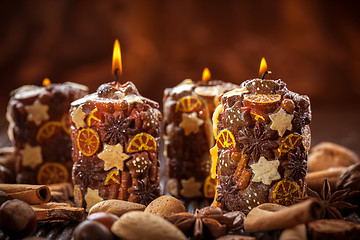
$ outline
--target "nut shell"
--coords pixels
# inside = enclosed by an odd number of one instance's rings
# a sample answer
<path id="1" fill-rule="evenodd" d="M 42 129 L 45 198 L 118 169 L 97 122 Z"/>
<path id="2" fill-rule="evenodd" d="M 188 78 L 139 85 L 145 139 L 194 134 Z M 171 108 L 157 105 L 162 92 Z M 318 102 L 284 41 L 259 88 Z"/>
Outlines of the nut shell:
<path id="1" fill-rule="evenodd" d="M 97 212 L 104 212 L 111 213 L 119 217 L 125 213 L 131 211 L 143 211 L 147 207 L 144 205 L 140 204 L 121 200 L 111 199 L 109 200 L 102 201 L 94 205 L 89 211 L 89 215 L 90 215 Z"/>
<path id="2" fill-rule="evenodd" d="M 176 213 L 185 212 L 185 206 L 179 200 L 174 197 L 166 195 L 164 195 L 159 197 L 154 200 L 145 208 L 144 212 L 147 213 L 151 213 L 157 215 L 161 217 L 168 217 Z"/>

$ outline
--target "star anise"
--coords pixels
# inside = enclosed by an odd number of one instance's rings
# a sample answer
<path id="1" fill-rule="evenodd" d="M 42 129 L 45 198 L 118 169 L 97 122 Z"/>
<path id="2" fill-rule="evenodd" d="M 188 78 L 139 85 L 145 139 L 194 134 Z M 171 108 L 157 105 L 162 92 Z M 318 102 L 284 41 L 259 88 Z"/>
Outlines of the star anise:
<path id="1" fill-rule="evenodd" d="M 155 184 L 151 184 L 149 180 L 147 178 L 139 180 L 138 180 L 136 185 L 132 187 L 128 190 L 130 194 L 129 199 L 129 201 L 139 203 L 145 205 L 147 205 L 156 198 L 159 197 L 160 193 L 160 187 Z"/>
<path id="2" fill-rule="evenodd" d="M 250 155 L 253 162 L 255 162 L 259 159 L 261 155 L 269 159 L 274 158 L 273 150 L 278 147 L 278 143 L 273 139 L 276 139 L 276 133 L 277 132 L 265 127 L 261 122 L 257 122 L 253 129 L 250 127 L 245 127 L 239 131 L 239 136 L 237 137 L 237 141 L 244 146 L 243 149 L 244 153 Z"/>
<path id="3" fill-rule="evenodd" d="M 233 208 L 231 208 L 234 197 L 238 191 L 238 190 L 232 180 L 232 176 L 221 176 L 220 179 L 220 183 L 217 188 L 217 192 L 218 194 L 216 200 L 217 201 L 218 201 L 223 209 L 232 211 L 230 210 Z"/>
<path id="4" fill-rule="evenodd" d="M 188 213 L 178 213 L 166 218 L 170 222 L 179 228 L 186 236 L 191 237 L 197 240 L 206 239 L 213 239 L 225 234 L 228 228 L 234 226 L 234 221 L 236 216 L 231 215 L 225 216 L 220 208 L 212 206 L 203 208 L 202 210 L 196 209 L 194 214 Z"/>
<path id="5" fill-rule="evenodd" d="M 120 142 L 124 143 L 127 142 L 127 136 L 130 134 L 134 134 L 137 132 L 131 127 L 133 120 L 131 119 L 125 118 L 121 115 L 117 118 L 111 118 L 107 119 L 107 120 L 101 128 L 105 133 L 102 137 L 102 140 L 106 143 L 111 145 L 115 145 Z"/>
<path id="6" fill-rule="evenodd" d="M 355 209 L 358 207 L 343 200 L 349 195 L 349 189 L 335 191 L 332 195 L 329 181 L 326 178 L 323 183 L 323 186 L 320 194 L 308 188 L 308 197 L 303 198 L 298 200 L 305 200 L 310 198 L 314 199 L 318 201 L 322 204 L 323 209 L 322 218 L 339 219 L 343 219 L 342 215 L 340 211 L 345 210 L 350 210 Z"/>
<path id="7" fill-rule="evenodd" d="M 294 152 L 289 152 L 288 155 L 288 159 L 285 163 L 285 172 L 284 174 L 285 178 L 289 178 L 295 180 L 301 179 L 301 178 L 305 177 L 307 168 L 307 153 L 297 148 L 298 149 Z"/>

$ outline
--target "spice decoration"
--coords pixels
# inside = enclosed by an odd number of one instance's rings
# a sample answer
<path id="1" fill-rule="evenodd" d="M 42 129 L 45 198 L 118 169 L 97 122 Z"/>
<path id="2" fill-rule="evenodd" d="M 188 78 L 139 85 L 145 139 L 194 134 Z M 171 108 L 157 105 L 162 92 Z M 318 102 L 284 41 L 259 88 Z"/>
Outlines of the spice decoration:
<path id="1" fill-rule="evenodd" d="M 97 151 L 99 147 L 100 143 L 98 134 L 93 130 L 90 128 L 86 128 L 81 130 L 80 131 L 77 138 L 77 143 L 80 151 L 86 156 L 90 156 L 94 155 Z"/>
<path id="2" fill-rule="evenodd" d="M 299 185 L 294 181 L 286 179 L 282 179 L 281 181 L 277 182 L 274 186 L 272 191 L 270 195 L 271 199 L 269 200 L 274 203 L 282 205 L 287 206 L 294 204 L 298 198 L 299 199 L 301 196 L 301 191 Z"/>
<path id="3" fill-rule="evenodd" d="M 249 166 L 251 167 L 254 173 L 254 177 L 252 179 L 253 182 L 262 182 L 263 184 L 270 185 L 272 181 L 280 179 L 281 177 L 278 171 L 277 170 L 280 163 L 279 160 L 276 160 L 268 161 L 265 157 L 261 156 L 258 162 Z"/>
<path id="4" fill-rule="evenodd" d="M 43 185 L 69 181 L 68 180 L 68 176 L 69 177 L 68 171 L 62 164 L 54 162 L 47 162 L 41 166 L 38 172 L 37 179 L 38 184 L 45 184 Z"/>

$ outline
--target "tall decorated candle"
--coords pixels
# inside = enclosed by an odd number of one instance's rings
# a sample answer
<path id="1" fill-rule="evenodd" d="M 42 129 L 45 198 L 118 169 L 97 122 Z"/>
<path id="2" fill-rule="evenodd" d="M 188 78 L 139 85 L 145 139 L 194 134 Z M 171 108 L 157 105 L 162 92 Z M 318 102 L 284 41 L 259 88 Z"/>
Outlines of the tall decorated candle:
<path id="1" fill-rule="evenodd" d="M 210 158 L 209 149 L 214 143 L 212 132 L 212 127 L 211 117 L 214 110 L 218 103 L 218 95 L 224 92 L 234 89 L 239 86 L 218 80 L 210 80 L 210 72 L 206 67 L 203 72 L 203 76 L 202 80 L 194 83 L 191 79 L 186 79 L 176 87 L 166 89 L 164 93 L 164 111 L 163 132 L 165 143 L 165 151 L 168 181 L 167 182 L 167 190 L 170 194 L 186 198 L 196 198 L 200 197 L 213 198 L 215 191 L 215 181 L 210 179 Z"/>
<path id="2" fill-rule="evenodd" d="M 212 177 L 217 179 L 217 191 L 213 204 L 218 206 L 225 210 L 232 211 L 236 210 L 247 211 L 262 203 L 269 202 L 285 205 L 291 205 L 299 198 L 304 197 L 305 178 L 307 167 L 307 157 L 310 144 L 310 131 L 309 124 L 311 120 L 310 100 L 306 95 L 302 95 L 289 91 L 282 80 L 270 80 L 264 79 L 266 73 L 266 63 L 263 59 L 260 70 L 263 79 L 253 79 L 243 82 L 240 89 L 233 90 L 221 96 L 221 102 L 213 116 L 214 123 L 213 128 L 216 139 L 216 145 L 210 150 L 212 157 Z"/>
<path id="3" fill-rule="evenodd" d="M 62 84 L 52 83 L 46 77 L 43 82 L 43 86 L 27 85 L 21 87 L 13 91 L 9 102 L 6 116 L 9 123 L 8 135 L 15 147 L 17 183 L 42 184 L 47 184 L 71 181 L 72 158 L 71 157 L 71 144 L 69 120 L 69 110 L 71 102 L 86 95 L 88 90 L 85 86 L 79 84 L 67 82 Z"/>
<path id="4" fill-rule="evenodd" d="M 130 81 L 120 85 L 117 81 L 121 73 L 120 48 L 116 40 L 114 47 L 113 72 L 116 78 L 115 82 L 102 84 L 95 93 L 89 95 L 72 103 L 71 112 L 72 123 L 71 128 L 73 144 L 73 176 L 75 202 L 79 206 L 85 207 L 87 211 L 97 202 L 107 199 L 118 199 L 147 204 L 160 195 L 159 179 L 160 175 L 160 165 L 158 157 L 160 132 L 160 122 L 162 117 L 157 103 L 140 95 L 134 84 Z"/>

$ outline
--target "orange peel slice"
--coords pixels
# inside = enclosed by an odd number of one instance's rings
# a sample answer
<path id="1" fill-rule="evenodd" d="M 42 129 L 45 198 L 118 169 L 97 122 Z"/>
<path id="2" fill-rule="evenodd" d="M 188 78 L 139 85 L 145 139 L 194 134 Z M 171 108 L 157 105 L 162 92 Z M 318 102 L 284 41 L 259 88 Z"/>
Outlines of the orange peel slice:
<path id="1" fill-rule="evenodd" d="M 127 152 L 130 153 L 134 153 L 142 151 L 156 151 L 157 147 L 154 137 L 146 133 L 139 133 L 131 140 L 127 148 Z"/>
<path id="2" fill-rule="evenodd" d="M 235 144 L 236 145 L 234 136 L 229 130 L 225 129 L 218 134 L 217 141 L 217 146 L 220 148 L 235 148 Z"/>
<path id="3" fill-rule="evenodd" d="M 47 162 L 41 166 L 38 172 L 37 179 L 38 184 L 44 185 L 49 184 L 64 182 L 68 180 L 69 175 L 68 171 L 62 164 L 53 162 Z"/>
<path id="4" fill-rule="evenodd" d="M 216 191 L 216 179 L 212 179 L 211 176 L 208 176 L 205 180 L 204 182 L 203 191 L 205 198 L 214 198 Z"/>
<path id="5" fill-rule="evenodd" d="M 96 108 L 92 110 L 89 115 L 87 119 L 87 125 L 90 126 L 92 125 L 92 121 L 94 121 L 100 123 L 101 123 L 101 117 L 100 113 L 97 108 Z"/>
<path id="6" fill-rule="evenodd" d="M 283 154 L 288 152 L 294 148 L 299 144 L 302 139 L 301 135 L 297 134 L 289 134 L 289 135 L 285 137 L 285 138 L 281 140 L 278 150 L 278 152 L 280 156 Z"/>
<path id="7" fill-rule="evenodd" d="M 36 136 L 36 140 L 39 142 L 41 142 L 45 140 L 50 138 L 51 137 L 62 127 L 60 122 L 54 121 L 50 121 L 48 122 L 47 122 L 43 125 L 42 126 L 39 130 Z"/>
<path id="8" fill-rule="evenodd" d="M 294 204 L 296 199 L 300 198 L 301 196 L 301 191 L 299 185 L 294 181 L 286 179 L 282 179 L 282 180 L 276 183 L 271 194 L 271 202 L 282 205 L 287 206 Z"/>
<path id="9" fill-rule="evenodd" d="M 64 114 L 62 117 L 60 122 L 63 129 L 66 133 L 70 135 L 71 133 L 70 129 L 71 125 L 70 115 L 68 114 Z"/>
<path id="10" fill-rule="evenodd" d="M 192 112 L 198 107 L 203 105 L 201 101 L 197 98 L 193 96 L 185 96 L 180 99 L 176 105 L 175 111 L 178 112 L 183 112 L 187 113 Z"/>
<path id="11" fill-rule="evenodd" d="M 77 138 L 77 144 L 80 151 L 86 156 L 90 156 L 94 155 L 97 151 L 99 147 L 100 143 L 99 137 L 97 133 L 93 130 L 90 128 L 86 128 L 81 130 L 80 131 Z"/>
<path id="12" fill-rule="evenodd" d="M 111 180 L 117 184 L 120 184 L 119 180 L 117 180 L 115 176 L 119 176 L 119 172 L 116 168 L 115 170 L 111 171 L 107 176 L 104 183 L 105 187 L 107 185 L 109 185 L 109 181 Z"/>

